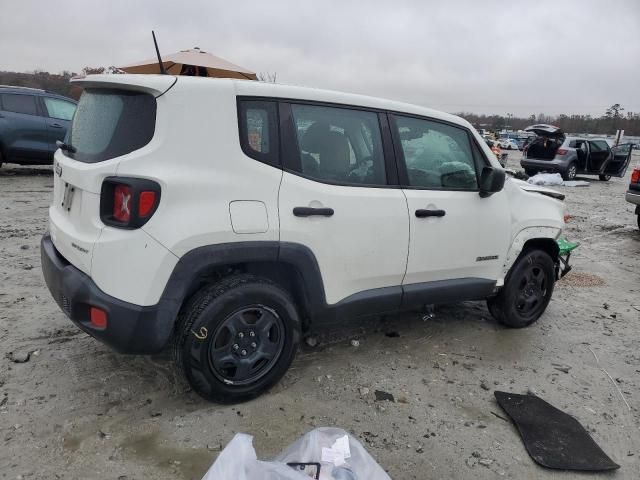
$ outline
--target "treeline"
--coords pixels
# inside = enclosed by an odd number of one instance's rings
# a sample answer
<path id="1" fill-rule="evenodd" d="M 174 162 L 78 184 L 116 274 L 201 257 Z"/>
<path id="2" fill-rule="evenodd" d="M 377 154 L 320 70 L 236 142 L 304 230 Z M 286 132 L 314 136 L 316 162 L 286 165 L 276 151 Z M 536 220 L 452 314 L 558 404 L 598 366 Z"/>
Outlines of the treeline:
<path id="1" fill-rule="evenodd" d="M 498 116 L 500 115 L 479 115 L 465 112 L 456 114 L 463 117 L 478 128 L 498 131 L 507 128 L 518 130 L 537 123 L 544 123 L 556 125 L 566 132 L 571 133 L 590 133 L 602 135 L 614 135 L 618 129 L 625 130 L 625 135 L 634 136 L 640 136 L 640 113 L 627 111 L 619 104 L 614 104 L 600 116 L 584 115 L 573 115 L 561 114 L 557 116 L 551 116 L 543 114 L 533 115 L 525 118 Z"/>
<path id="2" fill-rule="evenodd" d="M 0 85 L 20 86 L 43 89 L 51 92 L 60 94 L 77 100 L 81 93 L 81 89 L 72 85 L 70 79 L 79 74 L 74 72 L 64 71 L 59 74 L 54 74 L 39 70 L 29 73 L 0 71 Z M 115 73 L 115 67 L 85 67 L 81 73 L 85 75 L 89 74 L 104 73 Z"/>
<path id="3" fill-rule="evenodd" d="M 547 123 L 559 126 L 566 132 L 575 133 L 591 133 L 603 135 L 612 135 L 619 129 L 625 130 L 625 135 L 640 136 L 640 113 L 627 111 L 619 104 L 614 104 L 604 112 L 602 116 L 560 114 L 556 117 L 543 114 L 531 115 L 527 118 L 511 117 L 496 115 L 481 115 L 465 112 L 457 113 L 479 128 L 497 131 L 507 127 L 516 130 L 521 129 L 536 123 Z M 78 99 L 81 92 L 80 88 L 72 86 L 69 81 L 76 73 L 64 71 L 60 75 L 38 70 L 30 73 L 24 73 L 0 71 L 0 85 L 22 86 L 43 89 L 73 98 Z M 113 67 L 86 67 L 81 71 L 83 75 L 101 73 L 117 73 L 117 69 Z M 275 73 L 272 80 L 275 81 Z"/>

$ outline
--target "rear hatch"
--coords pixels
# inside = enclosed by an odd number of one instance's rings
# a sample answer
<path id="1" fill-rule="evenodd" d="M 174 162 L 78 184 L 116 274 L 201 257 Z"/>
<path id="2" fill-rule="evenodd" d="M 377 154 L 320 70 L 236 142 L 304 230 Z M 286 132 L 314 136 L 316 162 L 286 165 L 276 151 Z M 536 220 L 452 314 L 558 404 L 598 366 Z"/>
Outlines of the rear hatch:
<path id="1" fill-rule="evenodd" d="M 156 114 L 156 97 L 167 91 L 176 81 L 176 77 L 165 75 L 95 75 L 72 81 L 85 88 L 81 97 L 65 142 L 70 148 L 58 149 L 54 156 L 54 185 L 53 202 L 49 209 L 51 238 L 56 248 L 68 261 L 86 274 L 90 274 L 93 249 L 104 226 L 100 219 L 100 194 L 103 181 L 108 176 L 116 175 L 119 162 L 128 155 L 132 155 L 151 141 L 155 132 Z"/>
<path id="2" fill-rule="evenodd" d="M 550 160 L 554 159 L 557 151 L 564 141 L 565 135 L 563 131 L 557 126 L 546 124 L 537 124 L 525 128 L 524 131 L 536 134 L 536 138 L 528 145 L 524 154 L 525 158 L 541 160 Z"/>

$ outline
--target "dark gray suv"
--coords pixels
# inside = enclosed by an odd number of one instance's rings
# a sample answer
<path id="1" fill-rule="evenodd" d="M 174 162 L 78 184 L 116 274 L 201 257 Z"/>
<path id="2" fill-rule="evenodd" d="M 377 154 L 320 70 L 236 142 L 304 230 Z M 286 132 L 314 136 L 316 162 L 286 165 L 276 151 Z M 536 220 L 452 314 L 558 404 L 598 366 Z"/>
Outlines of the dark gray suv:
<path id="1" fill-rule="evenodd" d="M 65 136 L 76 108 L 76 102 L 63 96 L 37 89 L 22 87 L 0 86 L 0 166 L 5 162 L 35 165 L 52 163 L 57 140 L 63 140 Z"/>
<path id="2" fill-rule="evenodd" d="M 536 133 L 534 140 L 524 150 L 521 165 L 530 176 L 543 171 L 560 173 L 565 180 L 573 180 L 577 174 L 598 175 L 600 180 L 605 181 L 609 180 L 612 176 L 621 177 L 625 175 L 631 156 L 631 144 L 621 144 L 612 148 L 605 139 L 588 137 L 568 136 L 558 127 L 545 124 L 538 124 L 526 128 L 525 131 Z"/>

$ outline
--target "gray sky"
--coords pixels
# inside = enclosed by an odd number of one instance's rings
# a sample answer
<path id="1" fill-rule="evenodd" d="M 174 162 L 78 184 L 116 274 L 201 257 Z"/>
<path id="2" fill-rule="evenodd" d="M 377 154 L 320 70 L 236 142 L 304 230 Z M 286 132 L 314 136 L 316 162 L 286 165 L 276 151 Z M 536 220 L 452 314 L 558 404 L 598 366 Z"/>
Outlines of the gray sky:
<path id="1" fill-rule="evenodd" d="M 405 101 L 452 112 L 465 111 L 516 115 L 569 113 L 600 114 L 611 104 L 620 102 L 627 111 L 640 111 L 640 0 L 471 1 L 328 0 L 316 1 L 212 1 L 113 0 L 106 2 L 58 0 L 54 7 L 39 0 L 23 0 L 4 10 L 0 37 L 0 70 L 30 71 L 35 69 L 80 71 L 84 66 L 123 65 L 154 56 L 150 30 L 155 28 L 162 53 L 197 46 L 257 72 L 277 72 L 278 82 L 349 91 Z"/>

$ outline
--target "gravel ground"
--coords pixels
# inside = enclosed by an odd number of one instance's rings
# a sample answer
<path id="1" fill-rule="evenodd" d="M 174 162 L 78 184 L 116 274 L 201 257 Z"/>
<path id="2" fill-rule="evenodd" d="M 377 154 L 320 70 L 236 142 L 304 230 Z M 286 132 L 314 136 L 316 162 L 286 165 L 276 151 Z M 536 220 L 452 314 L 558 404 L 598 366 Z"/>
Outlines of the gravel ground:
<path id="1" fill-rule="evenodd" d="M 431 320 L 414 313 L 356 322 L 317 331 L 318 347 L 305 347 L 282 382 L 261 398 L 238 406 L 209 405 L 177 382 L 169 356 L 139 357 L 118 355 L 78 330 L 60 312 L 47 291 L 40 272 L 39 241 L 47 226 L 46 215 L 52 189 L 51 169 L 4 166 L 0 171 L 0 466 L 1 478 L 200 479 L 219 451 L 238 432 L 252 433 L 259 458 L 269 458 L 314 426 L 337 426 L 352 432 L 394 479 L 458 478 L 575 479 L 584 475 L 546 471 L 529 458 L 517 433 L 493 399 L 493 389 L 521 393 L 533 391 L 557 407 L 575 416 L 622 469 L 601 478 L 632 479 L 640 478 L 640 237 L 631 205 L 623 200 L 629 177 L 602 183 L 589 177 L 590 187 L 563 188 L 573 219 L 566 232 L 569 239 L 583 242 L 573 258 L 574 271 L 559 283 L 547 312 L 537 324 L 524 330 L 508 330 L 493 322 L 483 303 L 473 302 L 437 308 Z M 396 402 L 376 402 L 375 389 L 391 393 Z M 510 163 L 516 166 L 520 154 L 512 152 Z"/>

